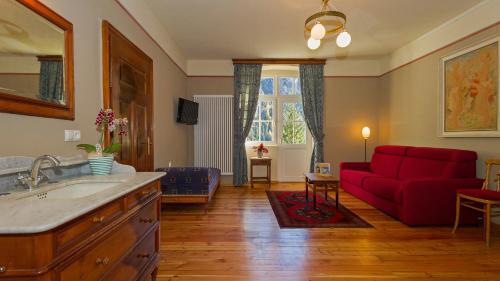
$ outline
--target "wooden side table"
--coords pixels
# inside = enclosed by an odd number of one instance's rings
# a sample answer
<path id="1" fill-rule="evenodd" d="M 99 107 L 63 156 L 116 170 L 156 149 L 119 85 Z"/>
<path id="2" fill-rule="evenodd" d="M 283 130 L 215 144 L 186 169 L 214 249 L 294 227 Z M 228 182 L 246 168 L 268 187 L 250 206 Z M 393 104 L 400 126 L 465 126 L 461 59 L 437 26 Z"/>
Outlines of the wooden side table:
<path id="1" fill-rule="evenodd" d="M 250 179 L 252 189 L 254 186 L 254 180 L 265 180 L 264 183 L 267 183 L 269 188 L 271 187 L 271 158 L 263 158 L 251 157 L 250 162 Z M 253 171 L 254 170 L 254 166 L 266 166 L 266 176 L 264 177 L 255 177 Z"/>
<path id="2" fill-rule="evenodd" d="M 335 199 L 336 203 L 336 207 L 338 210 L 339 198 L 339 180 L 337 177 L 330 175 L 325 175 L 314 173 L 304 173 L 305 179 L 306 202 L 308 202 L 308 190 L 310 185 L 312 185 L 313 191 L 313 205 L 315 210 L 317 208 L 316 199 L 316 194 L 318 187 L 324 190 L 325 194 L 325 201 L 328 197 L 328 191 L 335 191 L 336 193 Z"/>

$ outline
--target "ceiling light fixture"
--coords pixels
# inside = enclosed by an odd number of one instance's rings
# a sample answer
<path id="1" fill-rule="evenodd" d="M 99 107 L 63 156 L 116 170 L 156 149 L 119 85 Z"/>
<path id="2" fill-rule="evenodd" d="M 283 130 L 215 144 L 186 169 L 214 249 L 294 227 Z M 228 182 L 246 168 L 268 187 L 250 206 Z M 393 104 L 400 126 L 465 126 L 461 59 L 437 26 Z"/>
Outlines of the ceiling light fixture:
<path id="1" fill-rule="evenodd" d="M 322 0 L 323 4 L 321 11 L 312 15 L 306 19 L 304 31 L 307 39 L 307 46 L 312 50 L 318 49 L 321 44 L 321 40 L 331 39 L 337 35 L 336 42 L 339 47 L 344 48 L 348 46 L 351 42 L 351 36 L 346 30 L 346 22 L 347 22 L 345 14 L 341 12 L 329 7 L 330 0 Z"/>

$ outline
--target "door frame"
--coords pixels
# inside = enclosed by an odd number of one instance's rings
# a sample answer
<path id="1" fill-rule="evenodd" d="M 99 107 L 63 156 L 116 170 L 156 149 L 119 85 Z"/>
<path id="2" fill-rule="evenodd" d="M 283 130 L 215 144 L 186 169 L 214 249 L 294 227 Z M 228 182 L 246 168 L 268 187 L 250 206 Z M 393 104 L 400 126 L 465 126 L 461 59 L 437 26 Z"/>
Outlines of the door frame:
<path id="1" fill-rule="evenodd" d="M 110 71 L 111 67 L 110 40 L 110 34 L 113 34 L 128 42 L 135 50 L 145 56 L 152 62 L 153 60 L 145 53 L 124 35 L 109 22 L 106 20 L 102 20 L 102 52 L 103 98 L 103 108 L 110 108 L 111 102 L 111 75 Z M 154 68 L 151 66 L 151 71 L 149 76 L 147 88 L 151 97 L 152 104 L 151 113 L 151 120 L 150 136 L 149 136 L 153 143 L 151 146 L 150 161 L 149 165 L 152 171 L 154 168 L 154 143 L 155 145 L 154 136 L 154 129 L 155 125 L 154 114 L 154 99 L 153 78 Z M 108 132 L 104 137 L 105 144 L 109 145 L 111 138 Z"/>

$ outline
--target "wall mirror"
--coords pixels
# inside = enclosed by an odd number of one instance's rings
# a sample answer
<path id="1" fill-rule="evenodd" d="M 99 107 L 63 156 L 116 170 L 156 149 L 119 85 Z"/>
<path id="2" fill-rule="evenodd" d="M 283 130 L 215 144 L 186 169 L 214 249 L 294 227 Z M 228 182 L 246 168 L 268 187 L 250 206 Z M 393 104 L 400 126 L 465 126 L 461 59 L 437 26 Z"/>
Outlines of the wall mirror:
<path id="1" fill-rule="evenodd" d="M 73 45 L 72 24 L 68 21 L 38 1 L 26 0 L 0 0 L 0 111 L 4 112 L 61 119 L 74 119 L 73 61 Z"/>

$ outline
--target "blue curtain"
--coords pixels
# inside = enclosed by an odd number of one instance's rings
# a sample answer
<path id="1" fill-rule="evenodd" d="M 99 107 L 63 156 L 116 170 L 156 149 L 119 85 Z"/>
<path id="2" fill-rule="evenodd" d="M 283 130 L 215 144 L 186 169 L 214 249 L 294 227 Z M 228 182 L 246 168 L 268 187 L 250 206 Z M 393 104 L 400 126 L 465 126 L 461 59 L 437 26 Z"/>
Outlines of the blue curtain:
<path id="1" fill-rule="evenodd" d="M 233 150 L 233 182 L 234 186 L 241 186 L 248 181 L 247 170 L 248 172 L 245 144 L 246 139 L 250 131 L 254 116 L 257 108 L 258 102 L 262 64 L 236 64 L 234 67 L 234 99 Z"/>
<path id="2" fill-rule="evenodd" d="M 40 99 L 54 103 L 65 104 L 64 86 L 63 71 L 64 69 L 62 60 L 41 60 L 40 63 L 39 93 Z"/>
<path id="3" fill-rule="evenodd" d="M 314 141 L 314 147 L 310 163 L 310 171 L 313 172 L 315 163 L 319 163 L 324 161 L 323 146 L 324 133 L 323 132 L 323 115 L 324 93 L 323 65 L 313 64 L 307 65 L 300 65 L 300 80 L 305 121 L 312 136 Z"/>

